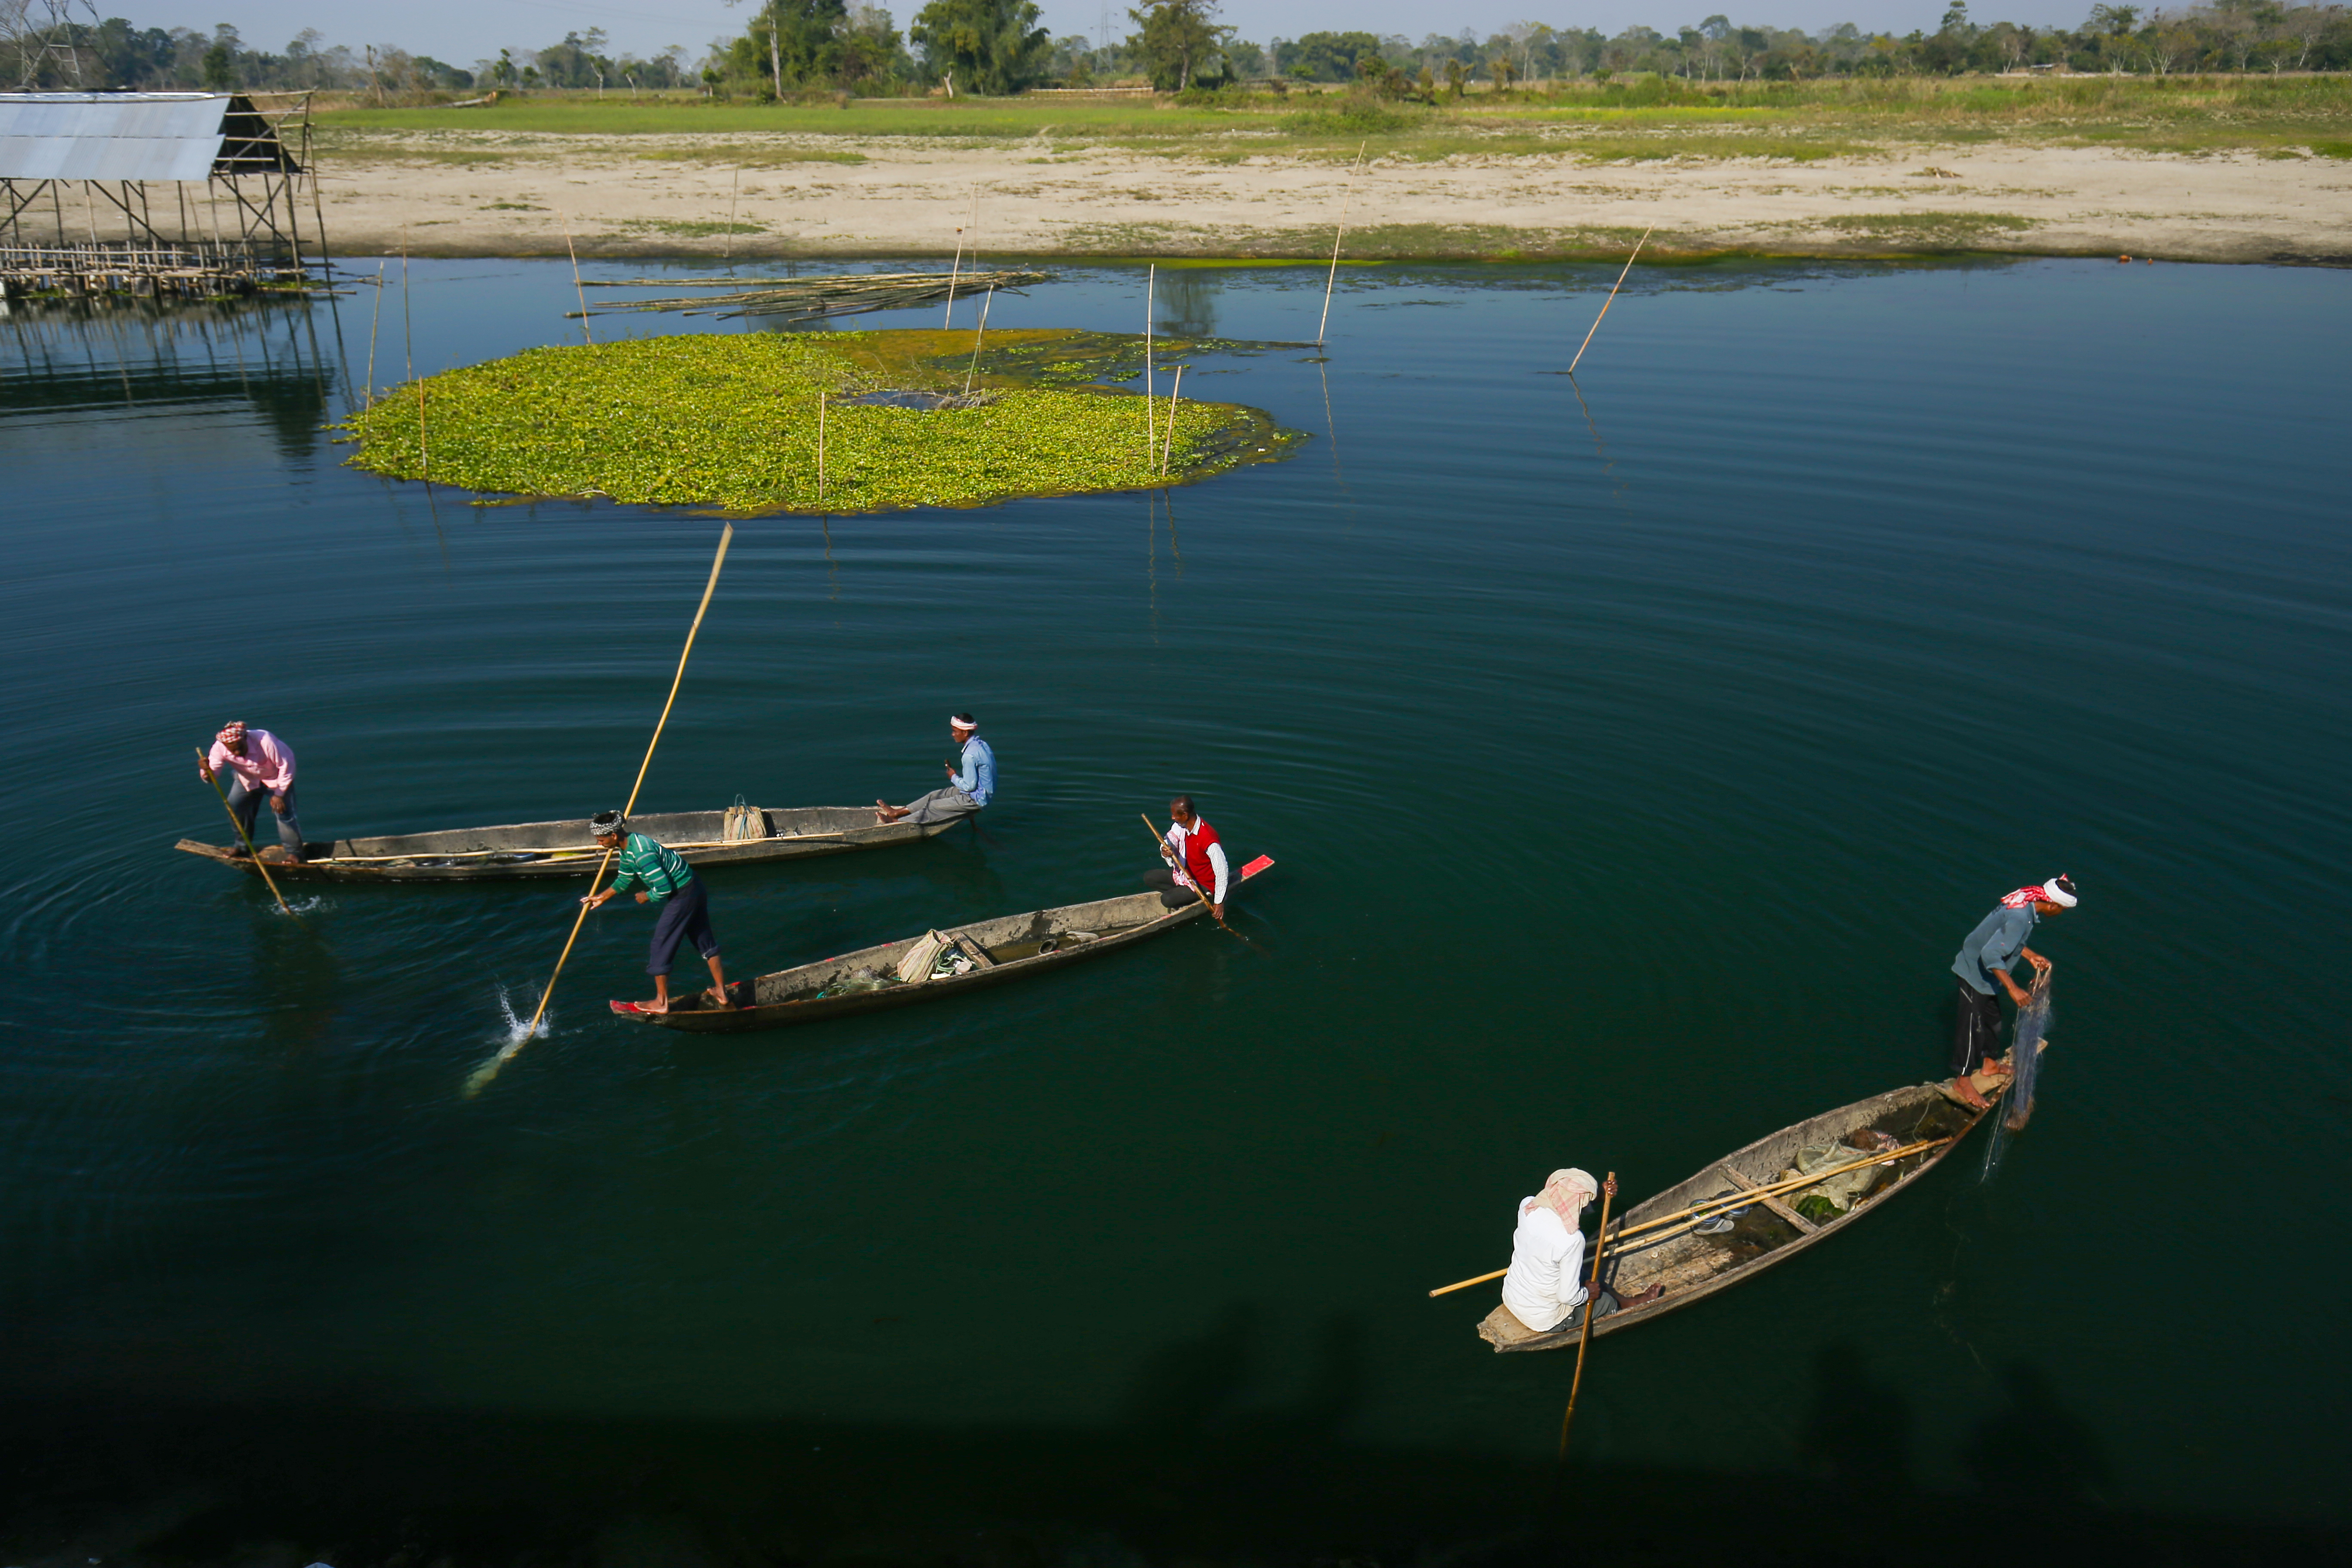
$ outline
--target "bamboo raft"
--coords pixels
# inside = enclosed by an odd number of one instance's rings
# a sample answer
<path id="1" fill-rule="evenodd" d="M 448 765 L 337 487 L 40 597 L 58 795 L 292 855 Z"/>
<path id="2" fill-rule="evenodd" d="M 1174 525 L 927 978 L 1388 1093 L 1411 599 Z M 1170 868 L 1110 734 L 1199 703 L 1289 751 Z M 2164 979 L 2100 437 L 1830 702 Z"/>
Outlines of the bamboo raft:
<path id="1" fill-rule="evenodd" d="M 935 931 L 730 984 L 732 1006 L 720 1008 L 702 996 L 673 997 L 667 1013 L 646 1014 L 633 1002 L 614 1000 L 610 1005 L 615 1015 L 677 1030 L 707 1033 L 759 1030 L 900 1005 L 1014 980 L 1130 945 L 1201 917 L 1209 908 L 1200 900 L 1169 910 L 1156 891 L 1053 908 Z M 965 955 L 966 971 L 906 982 L 876 982 L 897 970 L 919 945 L 933 952 L 950 951 Z M 1239 869 L 1237 882 L 1247 882 L 1274 864 L 1264 856 Z"/>
<path id="2" fill-rule="evenodd" d="M 1781 1129 L 1711 1163 L 1688 1179 L 1649 1198 L 1612 1222 L 1602 1258 L 1603 1283 L 1622 1299 L 1662 1284 L 1666 1294 L 1643 1306 L 1624 1308 L 1593 1321 L 1595 1337 L 1645 1322 L 1735 1285 L 1811 1247 L 1870 1212 L 1939 1163 L 1985 1115 L 1931 1082 L 1883 1093 Z M 1786 1183 L 1801 1149 L 1828 1142 L 1848 1144 L 1846 1153 L 1871 1175 L 1843 1213 L 1817 1221 L 1799 1213 L 1795 1206 L 1846 1163 Z M 1476 1328 L 1497 1352 L 1561 1349 L 1579 1342 L 1582 1312 L 1549 1331 L 1532 1331 L 1499 1304 Z M 1996 1104 L 2009 1079 L 1986 1077 L 1974 1081 L 1988 1100 Z M 1696 1220 L 1737 1213 L 1727 1230 L 1700 1235 Z M 1871 1133 L 1895 1139 L 1894 1150 L 1851 1146 L 1856 1137 L 1875 1144 Z"/>
<path id="3" fill-rule="evenodd" d="M 795 279 L 583 280 L 582 287 L 677 287 L 730 289 L 733 292 L 607 301 L 566 313 L 566 320 L 625 312 L 716 313 L 718 319 L 781 315 L 799 321 L 932 304 L 994 290 L 1013 291 L 1050 279 L 1051 274 L 1033 270 L 975 272 L 832 275 Z"/>
<path id="4" fill-rule="evenodd" d="M 464 881 L 589 875 L 598 868 L 604 851 L 587 837 L 584 821 L 570 820 L 306 843 L 301 864 L 269 858 L 269 870 L 288 881 Z M 941 833 L 954 823 L 877 825 L 872 806 L 754 810 L 760 835 L 733 840 L 724 837 L 725 811 L 638 816 L 630 819 L 631 831 L 646 833 L 695 866 L 757 863 L 912 842 Z M 253 860 L 236 854 L 232 847 L 183 838 L 174 847 L 253 873 L 260 870 Z"/>

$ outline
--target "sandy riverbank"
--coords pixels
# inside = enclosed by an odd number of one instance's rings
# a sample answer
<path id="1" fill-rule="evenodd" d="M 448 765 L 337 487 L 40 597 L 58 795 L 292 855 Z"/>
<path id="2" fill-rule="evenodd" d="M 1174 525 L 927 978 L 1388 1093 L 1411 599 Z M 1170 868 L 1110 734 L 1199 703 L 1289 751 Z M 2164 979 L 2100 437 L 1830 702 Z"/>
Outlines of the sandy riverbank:
<path id="1" fill-rule="evenodd" d="M 329 154 L 320 160 L 330 237 L 340 255 L 388 252 L 405 240 L 417 254 L 561 254 L 567 224 L 582 255 L 903 256 L 950 252 L 979 188 L 978 246 L 1000 255 L 1304 257 L 1328 253 L 1346 173 L 1327 160 L 1260 154 L 1230 161 L 1017 142 L 982 147 L 910 145 L 908 140 L 730 136 L 719 146 L 680 136 L 500 145 L 499 138 L 428 133 Z M 1350 202 L 1349 254 L 1361 258 L 1622 255 L 1633 236 L 1654 223 L 1657 254 L 1880 255 L 1963 250 L 2042 254 L 2128 253 L 2177 260 L 2352 264 L 2352 163 L 2328 158 L 2233 153 L 2186 154 L 2011 144 L 1910 147 L 1815 161 L 1673 159 L 1593 164 L 1565 154 L 1377 161 L 1362 172 Z"/>

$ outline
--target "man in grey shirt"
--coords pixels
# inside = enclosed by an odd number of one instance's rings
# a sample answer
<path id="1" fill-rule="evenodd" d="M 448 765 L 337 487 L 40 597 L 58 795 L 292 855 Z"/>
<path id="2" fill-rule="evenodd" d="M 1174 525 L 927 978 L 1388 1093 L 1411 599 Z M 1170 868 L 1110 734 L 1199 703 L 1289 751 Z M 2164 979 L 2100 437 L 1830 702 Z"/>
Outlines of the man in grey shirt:
<path id="1" fill-rule="evenodd" d="M 2021 957 L 2031 963 L 2038 975 L 2050 971 L 2051 962 L 2026 945 L 2027 936 L 2039 921 L 2076 906 L 2079 897 L 2071 878 L 2062 875 L 2042 885 L 2021 888 L 2011 893 L 1968 934 L 1951 967 L 1958 979 L 1957 1016 L 1952 1048 L 1952 1067 L 1962 1097 L 1977 1103 L 1982 1100 L 1967 1079 L 1976 1070 L 2007 1071 L 1991 1064 L 2000 1053 L 2000 1014 L 1997 990 L 2005 990 L 2014 1005 L 2024 1007 L 2032 998 L 2010 973 Z"/>

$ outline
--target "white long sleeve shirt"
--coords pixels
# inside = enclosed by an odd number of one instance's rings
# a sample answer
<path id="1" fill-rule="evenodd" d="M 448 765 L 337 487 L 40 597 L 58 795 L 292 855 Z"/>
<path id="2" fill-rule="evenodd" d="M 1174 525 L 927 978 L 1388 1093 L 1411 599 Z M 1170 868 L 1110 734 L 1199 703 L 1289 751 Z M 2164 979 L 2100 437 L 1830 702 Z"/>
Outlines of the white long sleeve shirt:
<path id="1" fill-rule="evenodd" d="M 1568 1226 L 1555 1209 L 1530 1197 L 1523 1199 L 1514 1239 L 1512 1260 L 1503 1284 L 1502 1300 L 1512 1314 L 1531 1330 L 1547 1331 L 1564 1321 L 1587 1295 L 1581 1278 L 1585 1242 L 1580 1231 Z"/>
<path id="2" fill-rule="evenodd" d="M 1205 847 L 1205 857 L 1213 873 L 1213 889 L 1209 889 L 1210 902 L 1221 906 L 1225 902 L 1230 880 L 1228 862 L 1222 843 L 1213 837 Z M 1187 886 L 1194 885 L 1194 879 L 1189 872 L 1186 841 L 1192 831 L 1184 826 L 1171 825 L 1164 837 L 1176 854 L 1176 876 Z M 1195 825 L 1206 826 L 1201 818 L 1195 817 Z"/>

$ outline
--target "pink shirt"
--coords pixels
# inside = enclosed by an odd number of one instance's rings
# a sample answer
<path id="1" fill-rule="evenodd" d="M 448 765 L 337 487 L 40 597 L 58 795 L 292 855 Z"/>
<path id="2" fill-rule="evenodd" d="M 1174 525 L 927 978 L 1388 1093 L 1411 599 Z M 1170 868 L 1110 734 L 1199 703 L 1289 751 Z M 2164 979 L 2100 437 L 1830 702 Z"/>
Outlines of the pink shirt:
<path id="1" fill-rule="evenodd" d="M 242 756 L 230 752 L 225 744 L 215 740 L 207 760 L 215 771 L 230 769 L 251 789 L 279 795 L 293 784 L 296 764 L 293 753 L 278 737 L 264 729 L 248 728 L 245 733 L 246 752 Z"/>

